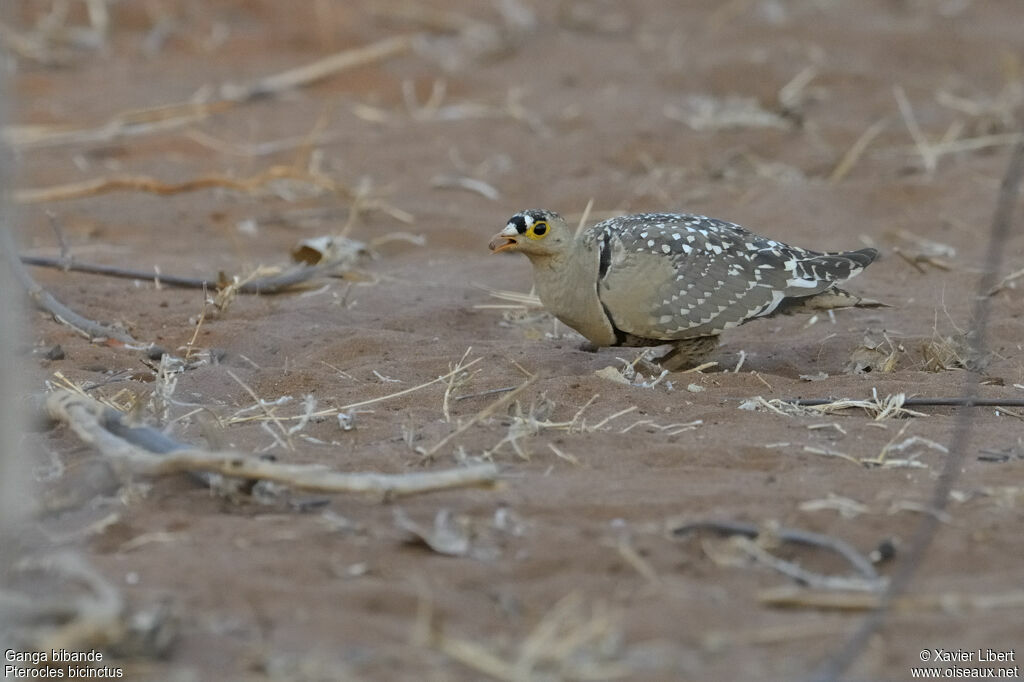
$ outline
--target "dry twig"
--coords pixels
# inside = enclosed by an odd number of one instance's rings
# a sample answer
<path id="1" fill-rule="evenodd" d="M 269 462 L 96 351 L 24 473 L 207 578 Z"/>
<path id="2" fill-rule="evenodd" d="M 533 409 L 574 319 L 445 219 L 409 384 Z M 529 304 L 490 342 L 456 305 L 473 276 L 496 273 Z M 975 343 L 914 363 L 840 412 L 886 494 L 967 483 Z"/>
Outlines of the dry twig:
<path id="1" fill-rule="evenodd" d="M 275 181 L 284 179 L 304 182 L 328 192 L 352 195 L 352 191 L 320 173 L 313 173 L 290 166 L 273 166 L 262 172 L 246 178 L 234 178 L 221 174 L 209 174 L 178 183 L 169 183 L 147 176 L 120 176 L 100 177 L 84 181 L 41 188 L 24 189 L 12 191 L 12 198 L 16 203 L 29 204 L 84 198 L 119 191 L 137 191 L 163 195 L 171 195 L 213 188 L 233 189 L 242 192 L 254 192 Z"/>
<path id="2" fill-rule="evenodd" d="M 848 543 L 843 540 L 826 535 L 800 529 L 778 527 L 769 529 L 770 537 L 782 541 L 825 549 L 838 555 L 847 561 L 860 575 L 865 580 L 877 587 L 881 579 L 870 560 Z M 754 524 L 740 522 L 707 520 L 684 523 L 671 529 L 672 536 L 681 537 L 696 531 L 708 530 L 725 535 L 739 535 L 749 539 L 756 539 L 763 534 L 763 530 Z M 809 579 L 808 575 L 790 573 L 791 576 L 806 583 Z"/>
<path id="3" fill-rule="evenodd" d="M 453 431 L 439 441 L 432 447 L 422 453 L 421 460 L 429 460 L 444 446 L 449 442 L 483 419 L 489 417 L 502 407 L 510 402 L 516 396 L 536 381 L 535 377 L 527 380 L 514 390 L 506 394 L 481 410 Z M 462 366 L 463 370 L 470 365 Z"/>
<path id="4" fill-rule="evenodd" d="M 210 290 L 219 289 L 232 284 L 221 280 L 170 275 L 161 272 L 138 270 L 97 264 L 83 263 L 57 258 L 24 255 L 20 257 L 22 263 L 33 266 L 52 268 L 119 278 L 152 281 L 162 286 Z M 297 266 L 278 273 L 241 281 L 233 291 L 244 294 L 277 294 L 321 276 L 336 274 L 337 270 L 333 263 L 322 266 Z"/>
<path id="5" fill-rule="evenodd" d="M 848 174 L 857 163 L 864 152 L 874 139 L 886 129 L 887 119 L 883 118 L 874 123 L 861 134 L 836 165 L 828 179 L 829 184 L 837 184 Z"/>
<path id="6" fill-rule="evenodd" d="M 923 417 L 928 415 L 905 407 L 908 399 L 901 393 L 880 398 L 876 393 L 871 400 L 840 399 L 836 400 L 800 399 L 777 399 L 767 400 L 760 396 L 743 401 L 738 409 L 753 410 L 762 408 L 784 416 L 806 416 L 826 414 L 853 408 L 863 409 L 877 421 L 895 417 Z"/>
<path id="7" fill-rule="evenodd" d="M 66 324 L 92 339 L 104 338 L 135 347 L 142 348 L 146 346 L 127 333 L 99 323 L 78 314 L 59 301 L 35 281 L 18 257 L 13 238 L 8 228 L 0 227 L 0 250 L 3 254 L 16 278 L 36 306 L 49 313 L 59 322 Z"/>
<path id="8" fill-rule="evenodd" d="M 291 465 L 265 460 L 243 452 L 213 452 L 190 448 L 186 444 L 177 443 L 178 448 L 161 455 L 138 442 L 139 432 L 154 431 L 145 427 L 130 428 L 124 425 L 121 414 L 89 398 L 67 391 L 55 391 L 47 397 L 46 406 L 51 417 L 68 425 L 81 440 L 95 447 L 123 473 L 161 474 L 183 472 L 209 472 L 237 478 L 272 481 L 308 491 L 344 493 L 373 493 L 391 497 L 469 486 L 492 486 L 497 478 L 497 468 L 489 464 L 477 465 L 444 470 L 403 474 L 345 473 L 314 465 Z M 119 424 L 119 435 L 109 428 L 109 424 Z M 168 438 L 156 432 L 163 441 Z"/>
<path id="9" fill-rule="evenodd" d="M 1009 592 L 992 594 L 955 593 L 903 595 L 890 601 L 889 608 L 897 612 L 924 611 L 935 611 L 961 613 L 965 611 L 987 611 L 1004 608 L 1024 608 L 1024 591 L 1014 590 Z M 882 594 L 824 592 L 820 590 L 796 587 L 787 585 L 763 590 L 758 595 L 758 601 L 767 606 L 779 608 L 801 608 L 846 611 L 866 611 L 877 609 L 883 601 Z"/>
<path id="10" fill-rule="evenodd" d="M 220 94 L 225 100 L 242 102 L 262 97 L 275 95 L 288 90 L 306 86 L 325 79 L 342 71 L 387 59 L 405 53 L 411 49 L 413 41 L 412 36 L 398 36 L 388 38 L 360 47 L 342 51 L 307 64 L 276 74 L 260 78 L 246 85 L 225 84 L 220 87 Z"/>

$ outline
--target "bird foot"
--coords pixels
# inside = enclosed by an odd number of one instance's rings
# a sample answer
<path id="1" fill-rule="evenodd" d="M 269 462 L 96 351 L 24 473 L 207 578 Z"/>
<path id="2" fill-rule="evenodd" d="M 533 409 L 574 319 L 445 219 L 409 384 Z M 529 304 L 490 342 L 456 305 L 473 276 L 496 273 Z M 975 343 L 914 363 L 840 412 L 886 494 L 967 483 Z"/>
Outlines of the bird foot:
<path id="1" fill-rule="evenodd" d="M 691 339 L 687 339 L 676 342 L 671 351 L 657 361 L 664 369 L 674 372 L 693 368 L 704 362 L 718 346 L 718 336 L 705 336 Z"/>

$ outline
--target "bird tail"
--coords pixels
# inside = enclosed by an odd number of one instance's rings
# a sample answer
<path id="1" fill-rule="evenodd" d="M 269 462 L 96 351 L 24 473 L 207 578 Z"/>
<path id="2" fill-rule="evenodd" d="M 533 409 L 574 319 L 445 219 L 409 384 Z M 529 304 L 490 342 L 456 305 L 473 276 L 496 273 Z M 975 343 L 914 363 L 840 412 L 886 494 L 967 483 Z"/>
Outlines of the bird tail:
<path id="1" fill-rule="evenodd" d="M 800 264 L 802 271 L 811 273 L 820 281 L 827 281 L 840 282 L 855 276 L 874 261 L 878 254 L 878 250 L 871 248 L 867 248 L 856 251 L 825 253 L 802 260 Z"/>

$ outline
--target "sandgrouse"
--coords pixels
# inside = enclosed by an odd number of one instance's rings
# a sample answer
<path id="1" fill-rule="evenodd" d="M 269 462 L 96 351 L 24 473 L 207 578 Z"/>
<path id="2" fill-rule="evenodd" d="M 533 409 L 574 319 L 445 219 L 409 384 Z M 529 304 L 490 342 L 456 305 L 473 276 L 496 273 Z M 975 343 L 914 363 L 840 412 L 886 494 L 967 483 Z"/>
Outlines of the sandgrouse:
<path id="1" fill-rule="evenodd" d="M 546 310 L 581 334 L 594 346 L 647 346 L 672 344 L 672 350 L 659 361 L 665 369 L 678 370 L 702 362 L 717 346 L 719 333 L 754 319 L 785 313 L 884 305 L 846 292 L 836 286 L 858 274 L 878 256 L 874 248 L 832 253 L 813 252 L 756 235 L 735 224 L 698 215 L 660 213 L 629 215 L 610 219 L 588 228 L 577 237 L 558 214 L 544 210 L 526 210 L 514 215 L 488 245 L 492 252 L 519 251 L 532 262 L 537 293 Z"/>

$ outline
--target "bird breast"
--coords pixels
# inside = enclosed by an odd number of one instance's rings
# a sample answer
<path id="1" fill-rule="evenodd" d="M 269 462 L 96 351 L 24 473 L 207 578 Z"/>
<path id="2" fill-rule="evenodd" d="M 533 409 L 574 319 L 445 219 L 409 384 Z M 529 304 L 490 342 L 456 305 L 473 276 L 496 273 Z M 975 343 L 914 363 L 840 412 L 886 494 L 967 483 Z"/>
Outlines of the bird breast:
<path id="1" fill-rule="evenodd" d="M 562 258 L 543 258 L 533 259 L 534 277 L 538 295 L 546 310 L 566 325 L 574 329 L 596 346 L 607 346 L 616 344 L 616 334 L 607 316 L 597 292 L 598 264 L 598 251 L 579 244 Z"/>

